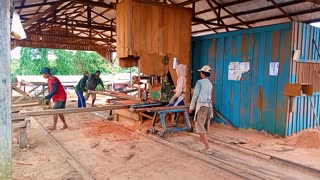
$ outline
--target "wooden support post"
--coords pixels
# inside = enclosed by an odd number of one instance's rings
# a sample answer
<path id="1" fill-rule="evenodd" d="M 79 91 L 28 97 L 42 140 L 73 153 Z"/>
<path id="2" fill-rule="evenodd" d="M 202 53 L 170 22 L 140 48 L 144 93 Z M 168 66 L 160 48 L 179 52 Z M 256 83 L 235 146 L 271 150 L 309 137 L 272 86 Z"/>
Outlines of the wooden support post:
<path id="1" fill-rule="evenodd" d="M 24 149 L 26 146 L 26 126 L 24 127 L 20 127 L 19 130 L 19 147 L 20 149 Z"/>
<path id="2" fill-rule="evenodd" d="M 0 179 L 11 179 L 12 165 L 12 161 L 11 130 L 11 97 L 10 90 L 11 92 L 10 73 L 10 54 L 9 56 L 10 48 L 10 0 L 2 0 L 0 4 L 0 25 L 1 23 L 0 30 L 0 64 L 0 102 L 1 100 L 0 107 Z"/>

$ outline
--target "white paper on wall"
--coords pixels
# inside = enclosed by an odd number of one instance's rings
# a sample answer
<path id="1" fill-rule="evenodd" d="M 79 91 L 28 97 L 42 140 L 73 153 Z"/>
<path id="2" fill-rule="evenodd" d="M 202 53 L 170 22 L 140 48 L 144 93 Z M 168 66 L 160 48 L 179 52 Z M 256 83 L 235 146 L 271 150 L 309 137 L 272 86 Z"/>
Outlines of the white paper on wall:
<path id="1" fill-rule="evenodd" d="M 242 75 L 242 72 L 240 70 L 240 63 L 238 62 L 230 62 L 228 68 L 228 80 L 240 80 Z"/>
<path id="2" fill-rule="evenodd" d="M 272 76 L 278 76 L 279 66 L 279 62 L 270 62 L 269 71 L 269 75 Z"/>
<path id="3" fill-rule="evenodd" d="M 249 71 L 250 69 L 250 62 L 241 62 L 240 65 L 240 71 L 243 73 L 245 73 Z"/>

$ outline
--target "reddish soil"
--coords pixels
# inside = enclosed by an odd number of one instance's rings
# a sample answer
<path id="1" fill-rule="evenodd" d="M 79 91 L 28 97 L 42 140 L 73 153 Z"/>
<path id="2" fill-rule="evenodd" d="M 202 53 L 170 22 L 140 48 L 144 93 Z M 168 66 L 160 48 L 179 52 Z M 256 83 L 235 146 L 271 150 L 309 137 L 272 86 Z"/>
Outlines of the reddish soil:
<path id="1" fill-rule="evenodd" d="M 139 138 L 131 132 L 127 130 L 120 126 L 109 123 L 111 122 L 104 121 L 100 121 L 98 122 L 86 122 L 82 124 L 81 125 L 82 128 L 85 128 L 84 135 L 87 137 L 93 138 L 98 137 L 107 136 L 105 135 L 116 137 L 118 142 L 120 139 L 133 140 Z"/>
<path id="2" fill-rule="evenodd" d="M 288 138 L 287 142 L 284 144 L 291 146 L 303 148 L 313 148 L 315 149 L 320 148 L 320 131 L 316 130 L 310 130 L 301 132 L 300 133 Z"/>

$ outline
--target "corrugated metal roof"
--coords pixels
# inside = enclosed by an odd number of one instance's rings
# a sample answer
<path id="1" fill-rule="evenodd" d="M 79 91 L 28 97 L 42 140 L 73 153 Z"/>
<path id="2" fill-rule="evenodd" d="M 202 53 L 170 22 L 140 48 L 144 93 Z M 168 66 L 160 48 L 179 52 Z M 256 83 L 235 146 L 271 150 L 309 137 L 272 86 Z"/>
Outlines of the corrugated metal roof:
<path id="1" fill-rule="evenodd" d="M 92 46 L 91 50 L 97 49 L 99 44 L 100 55 L 106 51 L 115 51 L 116 46 L 115 37 L 116 35 L 115 30 L 116 26 L 115 21 L 115 5 L 118 0 L 14 0 L 14 6 L 19 14 L 28 34 L 42 35 L 42 32 L 45 31 L 50 34 L 54 29 L 59 28 L 67 32 L 63 36 L 73 37 L 71 38 L 82 37 L 81 41 L 84 41 Z M 218 33 L 240 29 L 267 25 L 293 21 L 306 22 L 311 22 L 320 21 L 320 0 L 186 0 L 162 0 L 165 2 L 195 9 L 192 28 L 192 35 L 195 36 L 214 33 Z M 80 46 L 68 46 L 68 44 L 63 47 L 76 48 L 84 48 Z M 34 42 L 33 46 L 40 44 Z M 52 36 L 57 36 L 53 32 Z M 20 45 L 17 41 L 15 45 Z M 41 47 L 45 45 L 41 44 Z M 51 48 L 57 48 L 56 46 Z"/>

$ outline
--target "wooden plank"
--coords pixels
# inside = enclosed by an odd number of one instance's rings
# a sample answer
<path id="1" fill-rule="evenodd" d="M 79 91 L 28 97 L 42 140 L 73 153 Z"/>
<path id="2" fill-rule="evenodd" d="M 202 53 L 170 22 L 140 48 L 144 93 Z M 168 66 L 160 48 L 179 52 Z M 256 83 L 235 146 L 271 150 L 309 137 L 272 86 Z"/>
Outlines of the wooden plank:
<path id="1" fill-rule="evenodd" d="M 141 38 L 144 37 L 144 34 L 141 34 L 141 26 L 142 28 L 141 21 L 141 10 L 140 6 L 136 3 L 133 3 L 133 21 L 133 34 L 134 34 L 133 38 L 133 42 L 135 46 L 135 50 L 137 50 L 141 49 Z M 140 56 L 139 52 L 136 52 L 139 54 L 136 56 Z"/>
<path id="2" fill-rule="evenodd" d="M 107 105 L 109 106 L 97 107 L 77 108 L 59 109 L 44 110 L 38 111 L 30 111 L 17 113 L 13 113 L 12 116 L 12 120 L 24 119 L 30 116 L 39 116 L 48 115 L 61 114 L 78 113 L 89 112 L 102 111 L 120 109 L 125 109 L 130 107 L 127 105 Z"/>
<path id="3" fill-rule="evenodd" d="M 151 26 L 151 32 L 152 30 L 151 39 L 151 52 L 154 53 L 158 53 L 159 55 L 159 27 L 160 7 L 154 6 L 152 6 L 151 11 L 151 19 L 152 17 Z"/>
<path id="4" fill-rule="evenodd" d="M 0 93 L 0 101 L 1 99 L 0 108 L 0 179 L 11 179 L 12 175 L 11 176 L 12 170 L 12 150 L 11 141 L 12 137 L 11 133 L 10 108 L 11 97 L 10 78 L 10 21 L 10 0 L 6 0 L 1 2 L 0 11 L 0 40 L 1 44 L 0 49 Z"/>
<path id="5" fill-rule="evenodd" d="M 109 91 L 102 92 L 98 91 L 90 91 L 90 93 L 92 93 L 97 94 L 110 96 L 119 98 L 124 99 L 134 100 L 141 101 L 140 99 L 126 94 L 125 93 L 121 93 Z"/>
<path id="6" fill-rule="evenodd" d="M 28 99 L 32 99 L 30 96 L 30 95 L 23 91 L 21 89 L 14 85 L 12 85 L 12 89 L 23 96 L 24 97 Z M 17 102 L 18 102 L 18 98 L 17 100 L 14 101 Z"/>
<path id="7" fill-rule="evenodd" d="M 23 22 L 23 27 L 27 27 L 31 25 L 38 20 L 44 17 L 48 14 L 53 12 L 56 9 L 62 4 L 66 1 L 60 1 L 58 2 L 57 2 L 54 4 L 49 8 L 48 8 L 42 12 L 34 16 L 29 20 L 24 23 Z"/>
<path id="8" fill-rule="evenodd" d="M 41 105 L 41 103 L 37 101 L 38 102 L 30 102 L 26 103 L 12 104 L 11 107 L 24 107 L 37 106 Z"/>
<path id="9" fill-rule="evenodd" d="M 48 87 L 45 88 L 39 93 L 34 96 L 38 97 L 42 94 L 48 90 Z"/>
<path id="10" fill-rule="evenodd" d="M 112 101 L 117 104 L 129 105 L 133 105 L 141 102 L 142 101 L 130 100 L 114 100 L 116 101 Z"/>
<path id="11" fill-rule="evenodd" d="M 11 105 L 20 104 L 25 103 L 29 103 L 40 102 L 37 100 L 24 100 L 26 101 L 15 102 L 11 102 Z"/>
<path id="12" fill-rule="evenodd" d="M 35 86 L 30 90 L 29 89 L 28 94 L 32 92 L 36 89 L 42 85 L 37 85 Z"/>
<path id="13" fill-rule="evenodd" d="M 134 112 L 146 112 L 144 111 L 150 112 L 154 112 L 163 110 L 167 110 L 182 109 L 186 109 L 190 107 L 188 106 L 162 106 L 160 107 L 153 107 L 145 108 L 133 109 Z"/>
<path id="14" fill-rule="evenodd" d="M 19 143 L 19 147 L 20 149 L 24 149 L 26 146 L 26 135 L 27 137 L 26 132 L 26 126 L 24 127 L 20 127 L 19 130 L 19 137 L 18 141 Z"/>

